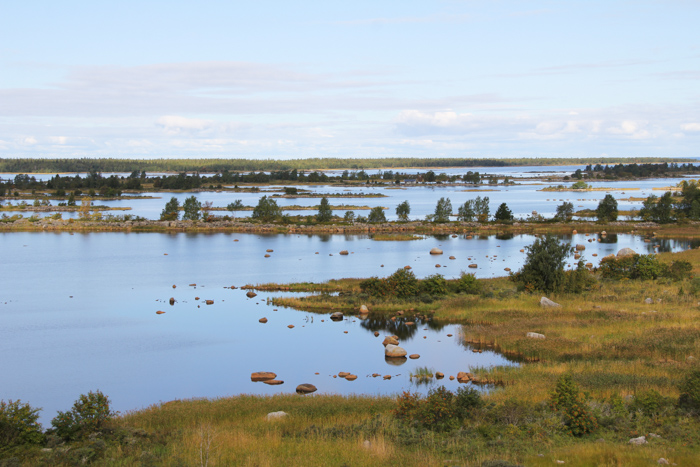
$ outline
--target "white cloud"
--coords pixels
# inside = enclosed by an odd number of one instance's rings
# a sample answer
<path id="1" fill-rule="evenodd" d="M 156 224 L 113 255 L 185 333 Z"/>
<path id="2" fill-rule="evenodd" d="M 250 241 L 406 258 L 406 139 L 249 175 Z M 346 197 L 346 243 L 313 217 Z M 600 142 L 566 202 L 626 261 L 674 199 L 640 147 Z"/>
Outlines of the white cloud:
<path id="1" fill-rule="evenodd" d="M 33 145 L 37 144 L 38 140 L 34 137 L 33 136 L 29 136 L 22 139 L 23 144 L 28 145 Z"/>
<path id="2" fill-rule="evenodd" d="M 213 123 L 211 120 L 207 120 L 183 117 L 184 116 L 170 115 L 164 116 L 157 119 L 156 124 L 164 129 L 166 133 L 173 135 L 189 132 L 200 132 L 208 129 L 212 127 Z"/>
<path id="3" fill-rule="evenodd" d="M 48 138 L 51 143 L 62 145 L 66 144 L 68 139 L 66 136 L 53 136 Z"/>
<path id="4" fill-rule="evenodd" d="M 700 123 L 687 123 L 681 125 L 681 129 L 685 131 L 692 132 L 700 132 Z"/>

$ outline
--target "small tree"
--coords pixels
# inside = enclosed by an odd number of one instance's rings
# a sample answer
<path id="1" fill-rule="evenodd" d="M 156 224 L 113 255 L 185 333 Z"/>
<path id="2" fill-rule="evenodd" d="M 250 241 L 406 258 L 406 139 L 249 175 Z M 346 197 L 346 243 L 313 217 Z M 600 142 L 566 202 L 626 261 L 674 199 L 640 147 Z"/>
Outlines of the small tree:
<path id="1" fill-rule="evenodd" d="M 478 221 L 483 223 L 488 221 L 489 216 L 490 212 L 489 204 L 490 200 L 489 197 L 482 198 L 478 195 L 474 202 L 474 211 Z"/>
<path id="2" fill-rule="evenodd" d="M 569 428 L 569 434 L 576 436 L 580 436 L 594 431 L 597 427 L 597 422 L 594 416 L 590 412 L 586 404 L 584 396 L 579 391 L 578 386 L 574 383 L 570 374 L 564 374 L 559 379 L 555 389 L 551 396 L 550 406 L 554 411 L 563 413 L 565 419 L 565 423 Z"/>
<path id="3" fill-rule="evenodd" d="M 208 222 L 214 219 L 214 217 L 211 213 L 211 212 L 213 208 L 213 202 L 211 201 L 205 201 L 201 206 L 201 217 L 204 221 Z"/>
<path id="4" fill-rule="evenodd" d="M 199 220 L 200 216 L 201 204 L 194 195 L 185 199 L 183 205 L 183 209 L 184 213 L 183 216 L 183 220 L 190 220 L 194 221 Z"/>
<path id="5" fill-rule="evenodd" d="M 69 412 L 58 412 L 58 415 L 51 422 L 57 434 L 65 439 L 76 439 L 90 434 L 102 428 L 106 422 L 112 418 L 115 414 L 110 410 L 108 397 L 99 390 L 95 392 L 90 391 L 87 395 L 82 394 Z"/>
<path id="6" fill-rule="evenodd" d="M 233 202 L 228 204 L 226 207 L 227 210 L 231 212 L 242 210 L 244 207 L 243 203 L 242 205 L 242 200 L 238 199 Z"/>
<path id="7" fill-rule="evenodd" d="M 451 202 L 449 198 L 442 197 L 438 200 L 433 216 L 433 222 L 442 223 L 449 222 L 449 217 L 452 212 L 452 207 Z"/>
<path id="8" fill-rule="evenodd" d="M 165 221 L 171 221 L 179 219 L 179 201 L 173 196 L 166 204 L 160 216 L 160 220 Z"/>
<path id="9" fill-rule="evenodd" d="M 354 211 L 346 211 L 344 215 L 344 221 L 349 223 L 353 223 L 355 219 L 355 215 Z"/>
<path id="10" fill-rule="evenodd" d="M 67 202 L 67 205 L 70 206 L 75 206 L 76 204 L 75 195 L 72 191 L 69 195 Z"/>
<path id="11" fill-rule="evenodd" d="M 556 213 L 554 217 L 555 220 L 563 222 L 569 222 L 573 217 L 574 212 L 574 208 L 573 203 L 569 202 L 564 202 L 556 208 Z"/>
<path id="12" fill-rule="evenodd" d="M 41 425 L 38 421 L 40 408 L 32 408 L 29 404 L 23 403 L 19 400 L 14 401 L 10 400 L 7 402 L 0 400 L 0 446 L 13 446 L 23 444 L 35 444 L 40 443 L 44 438 Z"/>
<path id="13" fill-rule="evenodd" d="M 410 213 L 410 206 L 408 200 L 405 200 L 405 201 L 399 204 L 396 208 L 396 214 L 399 220 L 402 221 L 408 221 L 409 219 L 408 217 Z"/>
<path id="14" fill-rule="evenodd" d="M 566 258 L 574 252 L 574 248 L 569 245 L 561 243 L 555 236 L 548 235 L 537 238 L 533 244 L 526 247 L 527 255 L 522 269 L 513 275 L 513 280 L 529 291 L 539 290 L 545 292 L 557 291 L 562 285 L 564 280 L 564 266 Z"/>
<path id="15" fill-rule="evenodd" d="M 332 209 L 329 204 L 328 199 L 324 196 L 321 200 L 316 218 L 317 222 L 329 222 L 332 218 Z"/>
<path id="16" fill-rule="evenodd" d="M 671 192 L 667 192 L 659 198 L 654 195 L 650 195 L 644 202 L 639 214 L 644 221 L 651 221 L 659 223 L 669 223 L 674 220 L 673 203 L 673 198 Z"/>
<path id="17" fill-rule="evenodd" d="M 616 200 L 608 193 L 604 198 L 599 204 L 596 210 L 598 221 L 603 222 L 612 222 L 617 220 L 618 214 L 618 204 Z"/>
<path id="18" fill-rule="evenodd" d="M 371 209 L 367 219 L 369 223 L 382 223 L 387 221 L 382 207 L 378 206 Z"/>
<path id="19" fill-rule="evenodd" d="M 458 212 L 457 219 L 461 222 L 469 222 L 473 221 L 475 216 L 474 205 L 474 200 L 467 200 L 463 205 L 458 208 Z"/>
<path id="20" fill-rule="evenodd" d="M 258 219 L 262 221 L 267 222 L 274 220 L 282 216 L 282 211 L 274 199 L 263 196 L 259 201 L 257 206 L 254 209 L 251 217 L 254 219 Z"/>
<path id="21" fill-rule="evenodd" d="M 494 221 L 505 222 L 510 222 L 514 220 L 514 217 L 511 210 L 510 210 L 505 202 L 499 206 L 494 216 Z"/>

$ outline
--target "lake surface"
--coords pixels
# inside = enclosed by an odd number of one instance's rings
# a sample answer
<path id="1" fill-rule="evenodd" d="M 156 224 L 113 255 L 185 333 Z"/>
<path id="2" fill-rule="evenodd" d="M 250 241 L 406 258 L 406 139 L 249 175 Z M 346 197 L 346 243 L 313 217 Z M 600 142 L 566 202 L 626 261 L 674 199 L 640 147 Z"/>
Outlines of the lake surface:
<path id="1" fill-rule="evenodd" d="M 242 290 L 229 287 L 268 282 L 323 281 L 331 278 L 385 276 L 408 264 L 419 278 L 438 272 L 451 279 L 465 269 L 483 278 L 504 275 L 505 266 L 517 271 L 525 255 L 519 251 L 535 239 L 525 234 L 510 238 L 431 236 L 408 242 L 379 242 L 365 235 L 295 235 L 119 233 L 1 233 L 0 303 L 0 399 L 20 399 L 43 408 L 42 421 L 46 427 L 57 410 L 68 410 L 78 395 L 98 388 L 111 397 L 116 410 L 130 410 L 177 398 L 214 397 L 245 393 L 268 394 L 293 392 L 297 384 L 312 383 L 323 393 L 393 394 L 405 390 L 425 391 L 429 388 L 414 386 L 408 375 L 424 365 L 449 375 L 478 366 L 515 365 L 495 352 L 474 353 L 460 341 L 461 326 L 419 321 L 413 329 L 382 321 L 351 318 L 333 323 L 326 314 L 316 314 L 271 306 L 266 299 L 283 293 L 262 293 L 250 300 Z M 671 252 L 695 245 L 686 241 L 647 242 L 632 235 L 609 235 L 603 244 L 594 234 L 562 237 L 566 242 L 586 244 L 584 258 L 593 262 L 626 246 L 641 253 L 652 252 L 654 243 Z M 401 347 L 422 357 L 397 366 L 384 359 L 382 336 L 396 333 L 402 336 Z M 286 383 L 276 387 L 249 381 L 253 371 L 273 371 Z M 359 377 L 353 382 L 331 376 L 343 370 Z M 445 250 L 443 255 L 431 256 L 428 252 L 435 245 Z M 441 383 L 454 390 L 459 385 L 444 378 Z M 393 376 L 389 381 L 369 376 L 374 373 Z M 345 248 L 352 253 L 346 257 L 337 253 Z M 257 322 L 262 317 L 268 318 L 266 325 Z M 479 264 L 477 269 L 466 268 L 471 263 Z M 167 302 L 172 296 L 177 302 L 172 306 Z M 204 300 L 214 300 L 214 305 L 205 305 Z M 265 259 L 267 249 L 275 250 Z"/>

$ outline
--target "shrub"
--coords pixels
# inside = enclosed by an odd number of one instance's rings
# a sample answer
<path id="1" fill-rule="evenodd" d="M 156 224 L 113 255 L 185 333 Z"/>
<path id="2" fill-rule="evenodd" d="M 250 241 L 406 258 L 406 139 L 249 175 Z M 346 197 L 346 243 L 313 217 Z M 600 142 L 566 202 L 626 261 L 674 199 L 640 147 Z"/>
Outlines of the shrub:
<path id="1" fill-rule="evenodd" d="M 576 269 L 569 271 L 565 271 L 563 280 L 561 290 L 568 293 L 579 293 L 589 289 L 595 284 L 596 280 L 589 270 L 585 268 L 583 260 L 579 260 Z"/>
<path id="2" fill-rule="evenodd" d="M 269 222 L 278 218 L 282 216 L 282 211 L 273 198 L 269 198 L 265 195 L 259 200 L 258 204 L 254 209 L 251 218 L 260 220 L 264 222 Z"/>
<path id="3" fill-rule="evenodd" d="M 41 443 L 44 437 L 41 426 L 38 422 L 39 417 L 38 412 L 42 409 L 36 408 L 32 408 L 29 404 L 23 403 L 19 400 L 15 401 L 10 400 L 7 402 L 0 400 L 0 446 L 13 446 L 23 444 L 36 444 Z"/>
<path id="4" fill-rule="evenodd" d="M 700 370 L 694 370 L 687 374 L 680 385 L 680 394 L 678 403 L 680 407 L 692 411 L 696 413 L 700 413 Z"/>
<path id="5" fill-rule="evenodd" d="M 672 262 L 672 263 L 665 272 L 664 276 L 665 275 L 675 281 L 678 281 L 692 278 L 692 264 L 688 261 L 680 260 Z"/>
<path id="6" fill-rule="evenodd" d="M 388 287 L 393 295 L 399 298 L 409 298 L 417 295 L 419 290 L 418 281 L 412 271 L 402 268 L 400 268 L 393 274 L 387 278 Z"/>
<path id="7" fill-rule="evenodd" d="M 455 402 L 458 414 L 461 418 L 465 418 L 471 414 L 474 411 L 483 407 L 484 406 L 484 402 L 479 391 L 473 388 L 461 387 L 457 391 Z"/>
<path id="8" fill-rule="evenodd" d="M 550 400 L 550 406 L 556 412 L 560 412 L 564 415 L 565 423 L 569 429 L 569 433 L 575 436 L 580 436 L 584 434 L 593 432 L 597 427 L 597 422 L 594 416 L 590 412 L 586 405 L 584 397 L 579 391 L 570 374 L 564 374 L 559 379 Z"/>
<path id="9" fill-rule="evenodd" d="M 430 390 L 422 405 L 420 413 L 421 421 L 424 426 L 436 431 L 447 431 L 456 427 L 458 421 L 454 403 L 454 394 L 443 386 Z"/>
<path id="10" fill-rule="evenodd" d="M 435 274 L 428 277 L 422 280 L 419 287 L 421 293 L 427 294 L 431 296 L 438 295 L 446 295 L 448 292 L 447 282 L 443 276 L 439 274 Z"/>
<path id="11" fill-rule="evenodd" d="M 397 216 L 400 221 L 408 221 L 409 219 L 410 209 L 410 205 L 407 199 L 405 201 L 401 203 L 397 206 L 395 211 Z"/>
<path id="12" fill-rule="evenodd" d="M 415 419 L 419 411 L 421 403 L 421 395 L 417 393 L 410 393 L 409 391 L 405 391 L 397 397 L 397 405 L 392 411 L 394 416 L 398 419 L 404 421 L 411 421 Z"/>
<path id="13" fill-rule="evenodd" d="M 634 401 L 631 406 L 632 410 L 639 410 L 647 416 L 653 416 L 659 413 L 665 404 L 665 399 L 659 392 L 653 389 L 643 391 L 636 395 Z"/>
<path id="14" fill-rule="evenodd" d="M 548 234 L 544 237 L 537 238 L 533 244 L 526 247 L 527 255 L 523 268 L 511 277 L 520 287 L 530 291 L 539 290 L 545 292 L 550 292 L 558 290 L 562 287 L 564 280 L 564 265 L 566 258 L 574 252 L 574 248 L 569 245 L 561 243 L 556 237 Z"/>
<path id="15" fill-rule="evenodd" d="M 457 293 L 474 294 L 479 294 L 482 289 L 481 283 L 477 280 L 474 274 L 462 271 L 460 277 L 454 284 L 454 291 Z"/>
<path id="16" fill-rule="evenodd" d="M 58 415 L 51 422 L 57 435 L 67 440 L 80 438 L 98 430 L 103 427 L 105 423 L 115 415 L 109 408 L 109 398 L 99 390 L 95 392 L 90 391 L 87 395 L 82 394 L 69 412 L 58 412 Z"/>
<path id="17" fill-rule="evenodd" d="M 389 289 L 387 281 L 374 276 L 362 281 L 361 281 L 359 285 L 362 292 L 367 294 L 371 296 L 380 297 L 384 297 L 389 293 Z"/>
<path id="18" fill-rule="evenodd" d="M 602 277 L 608 279 L 655 279 L 660 276 L 665 274 L 666 267 L 653 255 L 631 255 L 620 258 L 610 257 L 612 258 L 604 258 L 601 262 L 599 268 Z"/>
<path id="19" fill-rule="evenodd" d="M 372 223 L 383 223 L 387 221 L 382 207 L 378 206 L 372 208 L 369 213 L 367 218 L 367 222 Z M 359 217 L 358 220 L 359 222 Z"/>
<path id="20" fill-rule="evenodd" d="M 597 219 L 601 222 L 609 222 L 616 221 L 618 216 L 618 204 L 616 200 L 608 193 L 604 198 L 599 204 L 596 210 Z"/>

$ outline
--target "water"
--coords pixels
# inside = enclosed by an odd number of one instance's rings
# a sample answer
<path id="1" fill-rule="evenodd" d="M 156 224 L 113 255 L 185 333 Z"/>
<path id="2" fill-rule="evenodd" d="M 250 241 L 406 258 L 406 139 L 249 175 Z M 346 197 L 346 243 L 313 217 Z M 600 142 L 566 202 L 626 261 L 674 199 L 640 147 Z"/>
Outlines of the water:
<path id="1" fill-rule="evenodd" d="M 520 268 L 524 255 L 518 251 L 534 239 L 524 234 L 507 239 L 493 236 L 474 238 L 444 236 L 406 242 L 378 242 L 367 236 L 326 235 L 322 236 L 230 234 L 84 233 L 1 233 L 2 253 L 0 305 L 1 399 L 20 399 L 43 408 L 42 421 L 46 426 L 58 410 L 68 410 L 78 395 L 98 388 L 111 397 L 116 410 L 124 411 L 178 398 L 214 397 L 245 393 L 268 394 L 293 392 L 297 384 L 314 383 L 322 393 L 393 394 L 407 389 L 427 391 L 412 384 L 408 375 L 423 365 L 450 375 L 477 366 L 514 365 L 496 352 L 473 353 L 460 342 L 461 326 L 419 321 L 413 329 L 395 323 L 355 318 L 333 323 L 326 314 L 316 314 L 271 306 L 265 299 L 284 293 L 260 293 L 253 300 L 246 297 L 244 290 L 229 287 L 268 282 L 323 281 L 331 278 L 385 276 L 409 263 L 419 278 L 438 272 L 449 278 L 459 277 L 461 269 L 476 273 L 479 278 L 505 274 L 503 267 Z M 642 253 L 652 251 L 653 245 L 631 235 L 607 236 L 616 243 L 587 242 L 591 237 L 577 235 L 564 240 L 586 245 L 585 257 L 594 261 L 627 245 Z M 422 356 L 397 366 L 384 358 L 381 342 L 385 334 L 400 334 L 402 348 Z M 274 371 L 286 384 L 276 387 L 249 381 L 253 371 Z M 676 250 L 692 246 L 685 241 L 664 241 L 661 249 Z M 343 370 L 359 375 L 355 382 L 331 377 Z M 434 245 L 445 250 L 441 256 L 427 254 Z M 394 376 L 389 381 L 370 377 L 372 373 Z M 458 384 L 446 379 L 440 382 L 454 390 Z M 347 256 L 337 254 L 342 248 L 353 252 Z M 479 265 L 478 269 L 466 269 L 471 262 Z M 267 249 L 274 249 L 269 258 L 263 258 Z M 177 299 L 174 306 L 167 304 L 170 297 Z M 214 300 L 214 305 L 205 305 L 204 300 Z M 257 321 L 267 316 L 266 325 Z"/>

